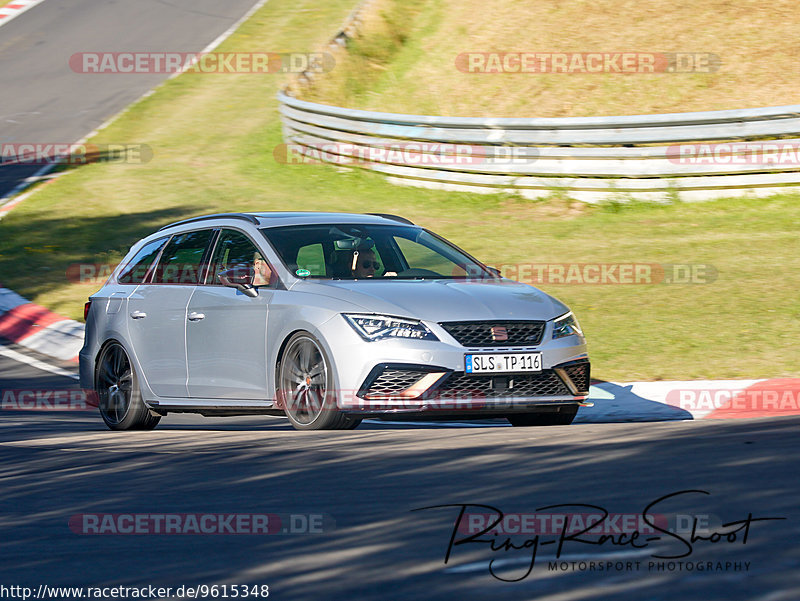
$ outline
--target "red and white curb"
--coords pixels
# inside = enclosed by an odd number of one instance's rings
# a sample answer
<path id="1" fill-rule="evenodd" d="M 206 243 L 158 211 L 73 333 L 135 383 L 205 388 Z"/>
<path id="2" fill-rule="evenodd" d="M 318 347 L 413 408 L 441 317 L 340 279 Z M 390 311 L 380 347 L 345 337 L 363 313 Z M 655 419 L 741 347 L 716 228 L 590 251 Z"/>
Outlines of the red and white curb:
<path id="1" fill-rule="evenodd" d="M 8 213 L 18 205 L 25 198 L 21 197 L 17 197 L 3 204 L 0 204 L 0 220 Z M 19 187 L 19 186 L 13 190 L 7 195 L 2 198 L 10 197 L 14 195 Z M 26 185 L 30 185 L 28 183 L 22 182 Z"/>
<path id="2" fill-rule="evenodd" d="M 7 288 L 0 288 L 0 338 L 59 360 L 77 362 L 77 357 L 84 340 L 84 324 L 57 314 L 39 305 L 33 303 Z"/>
<path id="3" fill-rule="evenodd" d="M 0 8 L 0 26 L 1 26 L 23 13 L 44 1 L 45 0 L 15 0 Z"/>

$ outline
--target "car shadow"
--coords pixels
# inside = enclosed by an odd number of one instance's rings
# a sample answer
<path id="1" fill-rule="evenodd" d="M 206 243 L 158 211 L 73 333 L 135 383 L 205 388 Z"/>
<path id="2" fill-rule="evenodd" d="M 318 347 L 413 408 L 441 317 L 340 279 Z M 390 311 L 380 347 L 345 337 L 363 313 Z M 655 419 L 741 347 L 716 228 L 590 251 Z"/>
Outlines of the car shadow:
<path id="1" fill-rule="evenodd" d="M 620 422 L 690 420 L 694 418 L 689 411 L 658 401 L 643 397 L 633 392 L 633 384 L 619 384 L 611 382 L 597 380 L 592 383 L 588 400 L 594 403 L 594 407 L 581 407 L 577 415 L 574 423 L 601 423 Z"/>

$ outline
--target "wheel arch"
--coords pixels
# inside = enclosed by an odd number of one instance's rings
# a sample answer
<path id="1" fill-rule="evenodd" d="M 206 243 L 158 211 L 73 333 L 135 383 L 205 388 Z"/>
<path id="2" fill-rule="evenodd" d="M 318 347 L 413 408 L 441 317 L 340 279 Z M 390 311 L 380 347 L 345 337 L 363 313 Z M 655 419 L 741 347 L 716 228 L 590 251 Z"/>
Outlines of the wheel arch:
<path id="1" fill-rule="evenodd" d="M 305 333 L 310 335 L 321 345 L 330 364 L 331 371 L 333 376 L 334 388 L 337 393 L 337 406 L 341 406 L 341 400 L 339 392 L 339 376 L 336 361 L 331 348 L 327 341 L 318 328 L 310 324 L 299 324 L 287 330 L 287 333 L 283 336 L 274 360 L 272 364 L 271 393 L 273 398 L 277 399 L 278 383 L 279 373 L 281 362 L 289 341 L 294 336 L 299 333 Z"/>
<path id="2" fill-rule="evenodd" d="M 153 395 L 148 383 L 145 375 L 138 361 L 138 358 L 122 337 L 116 336 L 110 336 L 99 345 L 98 349 L 93 358 L 93 362 L 92 385 L 94 390 L 96 390 L 97 377 L 99 366 L 99 358 L 107 347 L 114 343 L 118 344 L 122 347 L 135 370 L 139 386 L 139 391 L 145 404 Z"/>

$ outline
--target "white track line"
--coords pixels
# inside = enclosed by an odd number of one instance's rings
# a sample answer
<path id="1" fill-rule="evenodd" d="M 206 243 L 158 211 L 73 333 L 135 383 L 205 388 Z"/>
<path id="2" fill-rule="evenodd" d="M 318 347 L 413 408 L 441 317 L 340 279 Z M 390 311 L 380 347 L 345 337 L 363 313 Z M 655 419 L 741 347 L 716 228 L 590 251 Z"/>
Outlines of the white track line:
<path id="1" fill-rule="evenodd" d="M 229 37 L 248 19 L 258 10 L 266 4 L 269 0 L 258 0 L 246 13 L 229 28 L 204 48 L 200 53 L 206 53 L 212 51 Z"/>
<path id="2" fill-rule="evenodd" d="M 71 378 L 77 380 L 79 379 L 79 375 L 62 368 L 52 365 L 18 352 L 4 346 L 0 344 L 0 356 L 8 358 L 57 375 Z"/>

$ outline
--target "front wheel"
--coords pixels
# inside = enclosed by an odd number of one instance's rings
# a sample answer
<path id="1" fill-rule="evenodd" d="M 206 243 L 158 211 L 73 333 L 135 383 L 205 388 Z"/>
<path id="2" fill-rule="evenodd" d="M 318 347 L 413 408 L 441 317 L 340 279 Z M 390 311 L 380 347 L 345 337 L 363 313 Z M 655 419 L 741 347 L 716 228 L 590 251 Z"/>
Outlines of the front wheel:
<path id="1" fill-rule="evenodd" d="M 568 425 L 571 424 L 578 410 L 578 405 L 572 406 L 561 406 L 557 412 L 533 412 L 507 415 L 508 420 L 512 426 L 522 427 L 533 426 Z"/>
<path id="2" fill-rule="evenodd" d="M 333 375 L 331 371 L 330 362 L 318 341 L 307 332 L 299 332 L 291 337 L 288 341 L 279 366 L 278 387 L 277 396 L 283 406 L 286 416 L 297 430 L 352 429 L 358 426 L 361 420 L 348 417 L 337 409 Z"/>
<path id="3" fill-rule="evenodd" d="M 95 381 L 95 390 L 98 396 L 100 414 L 107 426 L 113 430 L 152 430 L 159 422 L 161 417 L 152 415 L 142 399 L 135 370 L 124 348 L 118 342 L 112 342 L 103 349 L 98 358 Z"/>

